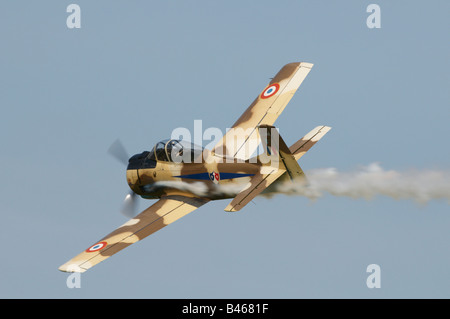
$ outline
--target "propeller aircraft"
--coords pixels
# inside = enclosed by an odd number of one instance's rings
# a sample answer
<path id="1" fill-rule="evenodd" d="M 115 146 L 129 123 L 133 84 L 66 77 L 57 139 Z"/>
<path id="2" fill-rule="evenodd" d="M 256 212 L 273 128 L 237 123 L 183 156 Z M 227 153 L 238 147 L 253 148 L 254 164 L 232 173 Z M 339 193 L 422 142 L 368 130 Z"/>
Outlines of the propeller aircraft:
<path id="1" fill-rule="evenodd" d="M 154 233 L 207 203 L 212 200 L 233 198 L 224 211 L 233 212 L 239 211 L 254 198 L 262 193 L 275 192 L 277 183 L 293 181 L 308 181 L 298 163 L 300 158 L 332 128 L 325 126 L 318 126 L 291 146 L 287 146 L 273 125 L 310 71 L 314 64 L 303 62 L 285 64 L 281 69 L 213 149 L 209 150 L 178 139 L 165 140 L 156 144 L 153 149 L 135 155 L 129 158 L 122 144 L 117 140 L 108 151 L 127 166 L 126 176 L 131 192 L 126 196 L 123 212 L 132 218 L 127 222 L 89 247 L 78 255 L 58 268 L 65 272 L 83 272 L 132 244 Z M 134 212 L 138 196 L 147 199 L 159 199 L 135 217 Z M 255 155 L 261 143 L 263 152 Z"/>

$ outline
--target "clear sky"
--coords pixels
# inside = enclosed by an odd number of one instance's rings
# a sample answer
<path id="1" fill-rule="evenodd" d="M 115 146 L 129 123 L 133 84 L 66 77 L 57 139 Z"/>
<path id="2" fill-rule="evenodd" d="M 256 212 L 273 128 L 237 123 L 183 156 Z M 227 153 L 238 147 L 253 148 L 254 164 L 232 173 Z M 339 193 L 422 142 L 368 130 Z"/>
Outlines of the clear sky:
<path id="1" fill-rule="evenodd" d="M 238 213 L 224 213 L 228 200 L 212 202 L 144 240 L 133 245 L 81 275 L 81 289 L 66 287 L 67 275 L 56 268 L 126 221 L 119 211 L 128 189 L 124 167 L 107 154 L 108 147 L 119 137 L 131 155 L 148 149 L 179 127 L 193 128 L 194 119 L 202 119 L 204 127 L 226 128 L 232 125 L 284 64 L 297 61 L 315 63 L 311 72 L 276 123 L 288 145 L 293 143 L 318 124 L 334 127 L 300 162 L 303 170 L 332 167 L 343 171 L 377 162 L 385 169 L 400 170 L 450 169 L 449 52 L 449 1 L 143 1 L 1 1 L 0 6 L 0 138 L 1 146 L 0 235 L 1 241 L 0 298 L 450 298 L 450 213 L 448 201 L 436 200 L 425 205 L 378 196 L 370 201 L 327 195 L 314 202 L 306 198 L 281 195 L 270 199 L 258 198 Z M 68 29 L 66 7 L 73 2 L 81 7 L 81 29 Z M 381 7 L 381 29 L 368 29 L 366 7 L 373 2 Z M 381 288 L 368 289 L 366 267 L 374 263 L 381 267 Z M 141 210 L 153 202 L 141 200 Z"/>

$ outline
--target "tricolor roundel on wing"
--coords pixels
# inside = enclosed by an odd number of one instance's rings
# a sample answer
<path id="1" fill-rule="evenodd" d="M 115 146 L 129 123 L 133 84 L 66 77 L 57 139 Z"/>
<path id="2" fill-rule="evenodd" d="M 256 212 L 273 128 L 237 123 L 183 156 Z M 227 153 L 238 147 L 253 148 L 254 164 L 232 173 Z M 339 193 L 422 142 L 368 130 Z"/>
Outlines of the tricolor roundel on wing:
<path id="1" fill-rule="evenodd" d="M 106 248 L 107 243 L 106 241 L 102 241 L 102 242 L 97 243 L 93 245 L 85 251 L 88 252 L 95 252 L 100 250 L 104 248 L 105 246 Z"/>
<path id="2" fill-rule="evenodd" d="M 276 94 L 278 91 L 280 87 L 281 86 L 277 83 L 273 83 L 275 84 L 271 84 L 261 93 L 260 98 L 262 99 L 266 99 Z"/>

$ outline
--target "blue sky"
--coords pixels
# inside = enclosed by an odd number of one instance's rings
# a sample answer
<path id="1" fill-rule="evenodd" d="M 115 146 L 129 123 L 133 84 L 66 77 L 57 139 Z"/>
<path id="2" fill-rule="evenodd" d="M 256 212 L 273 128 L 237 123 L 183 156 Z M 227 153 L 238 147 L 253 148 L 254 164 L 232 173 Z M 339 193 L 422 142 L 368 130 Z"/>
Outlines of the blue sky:
<path id="1" fill-rule="evenodd" d="M 381 29 L 368 29 L 366 7 L 372 2 L 356 1 L 248 1 L 244 2 L 180 1 L 76 1 L 81 9 L 81 29 L 67 29 L 66 22 L 68 1 L 10 2 L 0 3 L 1 60 L 0 65 L 0 128 L 2 180 L 0 196 L 2 257 L 0 277 L 0 298 L 446 298 L 450 298 L 449 205 L 444 201 L 432 201 L 425 205 L 381 197 L 368 201 L 327 195 L 314 202 L 302 197 L 278 196 L 271 199 L 258 198 L 239 213 L 224 213 L 228 200 L 213 202 L 82 274 L 80 290 L 66 288 L 67 275 L 56 268 L 126 221 L 119 211 L 128 188 L 123 167 L 106 153 L 110 144 L 120 137 L 130 154 L 138 153 L 169 137 L 175 127 L 193 128 L 194 119 L 202 119 L 204 127 L 226 128 L 232 125 L 284 64 L 296 61 L 315 63 L 313 69 L 276 123 L 286 143 L 290 145 L 319 124 L 334 127 L 300 162 L 303 169 L 334 167 L 343 171 L 378 161 L 383 168 L 397 170 L 429 168 L 449 171 L 449 88 L 448 1 L 377 1 L 381 9 Z M 367 265 L 381 265 L 381 289 L 367 289 Z M 141 210 L 152 203 L 141 200 Z"/>

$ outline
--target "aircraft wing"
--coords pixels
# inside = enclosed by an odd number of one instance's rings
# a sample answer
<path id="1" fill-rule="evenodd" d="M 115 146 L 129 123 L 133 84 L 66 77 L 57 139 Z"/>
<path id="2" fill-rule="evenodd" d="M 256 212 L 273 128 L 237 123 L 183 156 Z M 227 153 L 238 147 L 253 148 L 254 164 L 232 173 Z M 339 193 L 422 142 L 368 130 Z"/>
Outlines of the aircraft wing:
<path id="1" fill-rule="evenodd" d="M 285 65 L 276 75 L 265 89 L 258 95 L 254 101 L 234 124 L 219 143 L 214 147 L 213 153 L 222 156 L 230 156 L 245 160 L 250 158 L 256 150 L 259 144 L 259 135 L 257 127 L 261 125 L 273 125 L 275 121 L 282 112 L 312 68 L 313 64 L 302 62 L 296 62 Z"/>
<path id="2" fill-rule="evenodd" d="M 142 212 L 134 218 L 130 220 L 108 235 L 98 241 L 81 253 L 63 265 L 58 269 L 65 272 L 83 272 L 100 262 L 132 244 L 148 236 L 182 217 L 208 202 L 208 199 L 194 198 L 176 195 L 173 195 L 164 197 Z"/>

